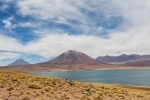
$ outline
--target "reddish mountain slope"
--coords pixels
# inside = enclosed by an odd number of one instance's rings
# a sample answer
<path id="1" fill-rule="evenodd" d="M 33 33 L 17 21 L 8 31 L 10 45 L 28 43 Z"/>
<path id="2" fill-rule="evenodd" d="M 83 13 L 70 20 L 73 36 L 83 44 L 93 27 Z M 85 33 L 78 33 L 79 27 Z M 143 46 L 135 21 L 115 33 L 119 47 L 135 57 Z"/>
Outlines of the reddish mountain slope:
<path id="1" fill-rule="evenodd" d="M 99 61 L 112 64 L 128 63 L 129 62 L 139 61 L 150 60 L 150 55 L 136 55 L 134 54 L 128 55 L 122 54 L 124 55 L 116 56 L 101 56 L 95 59 L 98 61 Z"/>
<path id="2" fill-rule="evenodd" d="M 14 66 L 23 65 L 27 65 L 31 64 L 26 61 L 22 59 L 19 59 L 15 61 L 8 65 L 9 66 Z"/>
<path id="3" fill-rule="evenodd" d="M 68 51 L 64 53 L 52 60 L 47 63 L 56 64 L 100 64 L 100 63 L 90 57 L 83 53 L 72 50 L 68 50 Z"/>
<path id="4" fill-rule="evenodd" d="M 125 65 L 132 66 L 142 66 L 140 67 L 145 66 L 150 66 L 150 60 L 138 60 L 140 61 L 136 61 L 125 63 Z"/>

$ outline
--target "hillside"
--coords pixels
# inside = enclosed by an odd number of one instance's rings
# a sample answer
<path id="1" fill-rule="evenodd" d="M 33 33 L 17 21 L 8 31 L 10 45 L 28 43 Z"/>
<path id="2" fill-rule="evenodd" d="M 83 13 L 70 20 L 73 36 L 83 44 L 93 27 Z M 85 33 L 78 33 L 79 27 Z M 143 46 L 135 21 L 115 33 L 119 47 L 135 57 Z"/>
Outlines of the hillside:
<path id="1" fill-rule="evenodd" d="M 31 64 L 26 61 L 22 59 L 17 59 L 17 60 L 6 66 L 14 66 L 23 65 L 27 65 Z"/>
<path id="2" fill-rule="evenodd" d="M 150 95 L 149 88 L 136 87 L 126 86 L 113 85 L 99 84 L 84 83 L 70 80 L 66 79 L 62 79 L 47 77 L 38 76 L 22 73 L 15 72 L 9 71 L 0 70 L 0 78 L 1 76 L 0 85 L 0 100 L 150 100 Z"/>
<path id="3" fill-rule="evenodd" d="M 130 66 L 141 66 L 139 67 L 144 66 L 149 66 L 150 68 L 150 60 L 140 60 L 138 61 L 134 61 L 125 63 L 125 65 Z"/>
<path id="4" fill-rule="evenodd" d="M 107 56 L 109 55 L 105 56 L 101 56 L 95 59 L 98 61 L 107 63 L 112 64 L 120 64 L 129 62 L 138 61 L 142 60 L 142 61 L 146 60 L 150 60 L 150 55 L 139 55 L 133 54 L 129 55 L 123 54 L 124 55 L 116 56 Z"/>
<path id="5" fill-rule="evenodd" d="M 63 53 L 54 59 L 48 62 L 48 63 L 55 64 L 101 64 L 95 60 L 87 55 L 81 52 L 78 52 L 74 50 L 68 50 L 67 52 Z"/>

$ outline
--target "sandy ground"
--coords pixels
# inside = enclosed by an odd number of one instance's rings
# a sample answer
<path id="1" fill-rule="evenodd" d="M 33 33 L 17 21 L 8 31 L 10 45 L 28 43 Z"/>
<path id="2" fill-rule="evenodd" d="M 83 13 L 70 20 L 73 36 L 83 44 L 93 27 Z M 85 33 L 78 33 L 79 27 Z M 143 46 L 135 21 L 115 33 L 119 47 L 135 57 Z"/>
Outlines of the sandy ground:
<path id="1" fill-rule="evenodd" d="M 4 70 L 0 70 L 0 100 L 150 100 L 150 88 L 146 87 L 123 86 L 118 85 L 102 84 L 86 83 L 80 82 L 64 79 L 53 78 L 47 77 L 37 76 L 23 73 L 8 71 Z"/>

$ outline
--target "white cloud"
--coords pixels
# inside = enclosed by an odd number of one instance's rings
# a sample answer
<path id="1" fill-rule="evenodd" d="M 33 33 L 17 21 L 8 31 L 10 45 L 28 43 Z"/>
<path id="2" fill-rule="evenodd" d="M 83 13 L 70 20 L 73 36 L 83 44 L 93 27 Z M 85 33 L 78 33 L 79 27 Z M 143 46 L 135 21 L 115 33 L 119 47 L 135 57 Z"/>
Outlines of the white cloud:
<path id="1" fill-rule="evenodd" d="M 2 21 L 4 24 L 4 28 L 8 29 L 12 30 L 11 29 L 16 27 L 16 25 L 14 24 L 12 24 L 12 20 L 15 19 L 13 17 L 9 17 L 6 19 L 2 20 Z"/>
<path id="2" fill-rule="evenodd" d="M 20 43 L 18 43 L 20 42 L 15 39 L 4 35 L 0 35 L 0 50 L 7 51 L 12 51 L 21 52 L 23 48 L 23 45 Z"/>
<path id="3" fill-rule="evenodd" d="M 5 4 L 1 6 L 0 7 L 0 11 L 4 11 L 8 9 L 10 7 L 6 4 Z"/>
<path id="4" fill-rule="evenodd" d="M 0 66 L 5 66 L 9 64 L 11 64 L 9 63 L 13 61 L 13 59 L 17 59 L 22 56 L 20 55 L 22 54 L 10 52 L 0 52 Z"/>
<path id="5" fill-rule="evenodd" d="M 29 16 L 41 21 L 44 21 L 44 23 L 49 23 L 53 22 L 56 24 L 64 24 L 70 26 L 72 29 L 81 30 L 82 34 L 102 34 L 104 31 L 102 26 L 104 25 L 104 23 L 103 21 L 106 20 L 106 21 L 111 20 L 111 17 L 107 17 L 110 16 L 116 17 L 118 16 L 122 17 L 118 9 L 119 9 L 118 7 L 113 5 L 111 0 L 106 0 L 108 1 L 102 0 L 97 0 L 93 1 L 87 0 L 73 0 L 69 1 L 65 0 L 27 0 L 17 1 L 18 12 L 19 10 L 18 14 L 20 14 L 24 16 Z M 102 23 L 103 25 L 101 26 L 97 26 L 97 22 Z M 103 13 L 103 17 L 101 16 Z M 54 25 L 50 26 L 53 27 L 53 26 Z M 55 24 L 54 27 L 55 29 Z"/>
<path id="6" fill-rule="evenodd" d="M 124 17 L 130 21 L 130 25 L 131 24 L 135 26 L 137 26 L 150 25 L 150 21 L 148 20 L 150 16 L 150 1 L 146 0 L 137 0 L 139 1 L 135 0 L 130 1 L 132 0 L 125 0 L 127 1 L 121 0 L 114 0 L 114 4 L 118 5 L 121 10 L 121 12 Z"/>
<path id="7" fill-rule="evenodd" d="M 9 62 L 5 61 L 0 61 L 0 67 L 3 66 L 5 66 L 9 64 L 11 62 L 7 61 Z"/>
<path id="8" fill-rule="evenodd" d="M 19 1 L 17 4 L 19 8 L 20 13 L 24 15 L 31 15 L 37 18 L 42 19 L 51 19 L 55 18 L 57 19 L 58 17 L 58 20 L 62 20 L 62 19 L 67 17 L 68 18 L 73 18 L 77 16 L 78 14 L 80 17 L 80 12 L 78 12 L 77 8 L 73 7 L 75 6 L 70 5 L 70 2 L 68 1 L 66 2 L 58 0 L 52 1 L 54 0 L 21 0 L 23 1 Z"/>
<path id="9" fill-rule="evenodd" d="M 59 54 L 68 50 L 71 49 L 79 51 L 86 53 L 94 58 L 101 55 L 119 55 L 118 53 L 116 54 L 116 52 L 124 53 L 129 54 L 133 53 L 134 55 L 135 53 L 142 54 L 149 54 L 150 47 L 148 46 L 150 43 L 149 39 L 150 38 L 146 37 L 150 35 L 148 33 L 143 36 L 142 36 L 139 31 L 135 37 L 133 37 L 135 34 L 129 31 L 127 34 L 115 32 L 112 34 L 110 39 L 102 39 L 104 38 L 94 36 L 82 35 L 77 36 L 65 34 L 52 34 L 46 35 L 37 41 L 33 41 L 29 43 L 26 47 L 26 51 L 31 53 L 39 55 L 47 58 L 52 57 L 58 56 Z M 145 39 L 142 41 L 140 41 L 142 37 L 143 38 Z"/>
<path id="10" fill-rule="evenodd" d="M 28 22 L 21 22 L 16 26 L 21 27 L 25 27 L 36 28 L 42 26 L 38 23 Z"/>
<path id="11" fill-rule="evenodd" d="M 0 60 L 9 59 L 16 59 L 20 57 L 21 55 L 18 53 L 5 52 L 0 52 L 0 56 L 1 54 L 0 59 Z"/>

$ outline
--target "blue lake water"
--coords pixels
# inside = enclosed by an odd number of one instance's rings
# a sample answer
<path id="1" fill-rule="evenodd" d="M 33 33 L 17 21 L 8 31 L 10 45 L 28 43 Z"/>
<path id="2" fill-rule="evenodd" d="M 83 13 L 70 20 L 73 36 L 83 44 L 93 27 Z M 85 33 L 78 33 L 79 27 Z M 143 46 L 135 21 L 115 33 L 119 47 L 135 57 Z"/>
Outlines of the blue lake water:
<path id="1" fill-rule="evenodd" d="M 84 71 L 78 71 L 62 72 L 35 72 L 31 73 L 34 74 L 44 76 L 50 76 L 55 77 L 68 79 L 80 81 L 85 82 L 103 83 L 112 84 L 130 85 L 145 86 L 150 86 L 150 69 L 131 69 L 133 70 L 129 69 L 131 70 L 100 70 Z"/>

